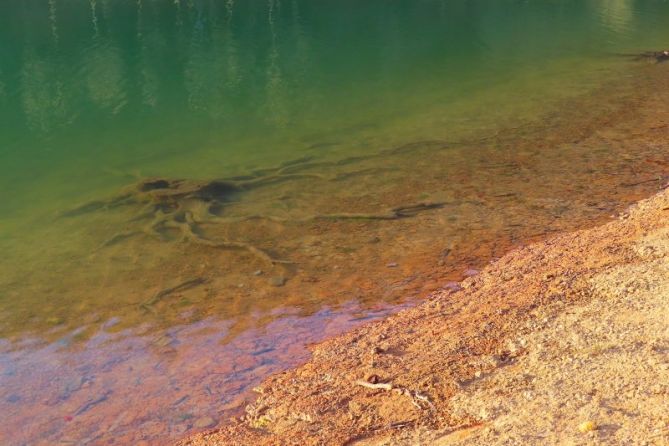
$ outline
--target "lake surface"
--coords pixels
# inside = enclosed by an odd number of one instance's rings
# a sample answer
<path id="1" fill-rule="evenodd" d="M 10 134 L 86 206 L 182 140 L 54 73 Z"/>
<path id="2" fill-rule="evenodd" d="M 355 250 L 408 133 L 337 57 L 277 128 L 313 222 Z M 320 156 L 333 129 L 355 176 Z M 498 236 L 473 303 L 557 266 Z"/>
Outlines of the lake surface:
<path id="1" fill-rule="evenodd" d="M 666 118 L 653 100 L 653 92 L 666 87 L 669 66 L 629 55 L 669 47 L 669 4 L 665 1 L 601 0 L 597 1 L 415 0 L 318 1 L 314 0 L 22 0 L 0 4 L 0 340 L 0 444 L 161 444 L 222 423 L 238 413 L 253 386 L 265 376 L 306 359 L 306 345 L 409 305 L 473 273 L 514 246 L 560 231 L 598 223 L 665 183 L 669 160 L 652 135 L 638 130 L 666 128 Z"/>

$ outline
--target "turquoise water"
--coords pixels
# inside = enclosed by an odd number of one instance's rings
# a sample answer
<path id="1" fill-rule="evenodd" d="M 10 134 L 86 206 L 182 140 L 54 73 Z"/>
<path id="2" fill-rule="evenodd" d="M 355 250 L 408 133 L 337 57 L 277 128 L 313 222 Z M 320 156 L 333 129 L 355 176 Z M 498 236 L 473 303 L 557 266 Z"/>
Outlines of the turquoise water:
<path id="1" fill-rule="evenodd" d="M 301 155 L 310 147 L 339 143 L 356 152 L 374 150 L 384 143 L 402 141 L 419 134 L 426 140 L 488 125 L 542 105 L 547 100 L 587 88 L 617 61 L 612 53 L 637 52 L 660 47 L 666 42 L 665 24 L 667 5 L 663 2 L 602 1 L 500 2 L 478 1 L 371 1 L 365 2 L 261 1 L 29 1 L 3 4 L 0 27 L 0 135 L 2 188 L 14 192 L 0 204 L 3 216 L 36 212 L 27 201 L 47 207 L 52 200 L 72 200 L 120 181 L 109 172 L 115 170 L 193 176 L 236 174 L 251 166 L 262 166 Z"/>
<path id="2" fill-rule="evenodd" d="M 625 143 L 652 93 L 666 75 L 666 66 L 626 56 L 669 47 L 669 3 L 662 1 L 604 0 L 597 1 L 387 0 L 356 1 L 28 0 L 0 4 L 0 275 L 0 408 L 11 422 L 0 428 L 1 444 L 50 444 L 61 441 L 107 444 L 110 440 L 163 442 L 197 430 L 197 419 L 212 418 L 217 424 L 236 409 L 254 382 L 305 357 L 304 345 L 387 312 L 477 268 L 515 244 L 600 220 L 652 188 L 652 181 L 630 189 L 613 187 L 663 175 L 666 162 L 651 144 Z M 139 194 L 135 185 L 149 177 L 186 180 L 191 187 L 217 178 L 229 186 L 224 192 L 174 201 Z M 419 203 L 436 205 L 399 219 L 340 219 L 341 215 L 387 216 L 390 210 Z M 237 245 L 213 247 L 202 242 L 224 240 Z M 189 238 L 180 233 L 186 222 L 194 234 Z M 292 262 L 271 264 L 263 255 Z M 132 201 L 117 200 L 130 190 Z"/>

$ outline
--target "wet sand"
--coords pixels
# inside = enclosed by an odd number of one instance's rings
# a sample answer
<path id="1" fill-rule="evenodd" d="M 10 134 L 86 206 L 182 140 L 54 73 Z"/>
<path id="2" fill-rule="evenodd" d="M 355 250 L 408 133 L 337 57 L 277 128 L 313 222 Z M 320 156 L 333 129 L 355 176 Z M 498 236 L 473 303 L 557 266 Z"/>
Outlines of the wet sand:
<path id="1" fill-rule="evenodd" d="M 312 358 L 301 367 L 272 376 L 256 389 L 257 399 L 221 430 L 184 439 L 179 445 L 258 444 L 510 444 L 601 444 L 665 444 L 669 440 L 666 415 L 667 350 L 666 311 L 666 242 L 669 193 L 663 191 L 619 213 L 613 221 L 593 228 L 542 236 L 542 241 L 517 248 L 458 283 L 440 282 L 440 289 L 418 306 L 312 347 Z M 664 77 L 663 88 L 646 97 L 644 105 L 625 118 L 630 126 L 618 130 L 612 144 L 650 147 L 657 165 L 666 163 L 669 144 L 668 96 Z M 579 138 L 601 138 L 608 130 L 600 122 Z M 621 183 L 611 194 L 642 185 L 648 178 L 638 177 L 637 184 Z M 666 187 L 666 178 L 660 175 L 646 193 Z"/>

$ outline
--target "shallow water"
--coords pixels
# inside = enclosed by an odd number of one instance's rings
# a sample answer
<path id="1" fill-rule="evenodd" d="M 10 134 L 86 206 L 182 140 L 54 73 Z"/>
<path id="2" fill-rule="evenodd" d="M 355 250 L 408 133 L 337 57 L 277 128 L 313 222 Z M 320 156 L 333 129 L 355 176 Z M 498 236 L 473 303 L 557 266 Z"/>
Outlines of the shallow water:
<path id="1" fill-rule="evenodd" d="M 410 304 L 476 270 L 516 245 L 602 220 L 666 182 L 666 111 L 653 92 L 665 89 L 669 66 L 622 56 L 667 47 L 669 4 L 659 1 L 553 1 L 534 4 L 502 1 L 316 1 L 28 0 L 0 5 L 0 250 L 0 399 L 2 444 L 133 443 L 142 439 L 159 444 L 221 422 L 236 412 L 257 380 L 307 357 L 305 345 Z M 196 181 L 225 180 L 226 187 L 209 196 L 155 203 L 131 187 L 147 176 Z M 385 217 L 404 207 L 407 218 L 341 218 L 351 216 Z M 237 246 L 207 246 L 224 239 Z M 134 200 L 115 200 L 129 189 Z M 434 204 L 412 214 L 411 205 Z M 270 264 L 264 255 L 291 262 Z M 194 232 L 183 240 L 183 228 Z"/>

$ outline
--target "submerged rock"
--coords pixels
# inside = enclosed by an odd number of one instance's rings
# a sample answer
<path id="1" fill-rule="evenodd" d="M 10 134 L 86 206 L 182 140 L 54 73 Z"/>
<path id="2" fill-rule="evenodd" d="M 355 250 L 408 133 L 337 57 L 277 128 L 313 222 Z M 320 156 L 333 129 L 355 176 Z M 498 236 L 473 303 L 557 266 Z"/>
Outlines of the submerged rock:
<path id="1" fill-rule="evenodd" d="M 196 428 L 201 429 L 212 427 L 216 425 L 216 421 L 212 418 L 207 416 L 208 417 L 201 417 L 196 420 L 194 424 L 195 429 Z"/>

